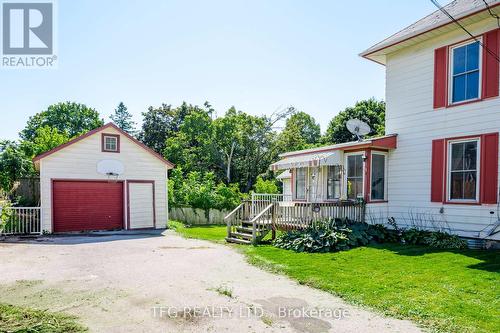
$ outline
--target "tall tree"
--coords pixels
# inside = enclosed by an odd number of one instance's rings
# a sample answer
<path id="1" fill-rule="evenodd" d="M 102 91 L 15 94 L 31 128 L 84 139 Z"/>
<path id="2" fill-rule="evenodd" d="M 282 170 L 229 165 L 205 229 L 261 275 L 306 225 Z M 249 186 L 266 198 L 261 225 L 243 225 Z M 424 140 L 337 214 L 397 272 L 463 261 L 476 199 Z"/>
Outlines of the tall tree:
<path id="1" fill-rule="evenodd" d="M 11 141 L 0 141 L 0 186 L 3 191 L 9 193 L 13 186 L 14 182 L 23 177 L 26 177 L 34 174 L 33 164 L 30 157 L 26 155 L 24 149 L 22 149 L 18 143 Z"/>
<path id="2" fill-rule="evenodd" d="M 57 128 L 53 128 L 48 126 L 43 126 L 36 130 L 34 138 L 30 141 L 22 141 L 21 146 L 27 156 L 32 157 L 41 154 L 69 141 L 70 139 L 66 133 L 61 133 Z"/>
<path id="3" fill-rule="evenodd" d="M 366 122 L 371 128 L 370 136 L 384 135 L 385 131 L 385 102 L 372 98 L 370 99 L 357 102 L 354 107 L 348 107 L 333 118 L 329 124 L 325 134 L 322 139 L 323 144 L 334 144 L 347 142 L 357 140 L 357 137 L 348 131 L 346 127 L 346 122 L 351 119 L 356 118 Z"/>
<path id="4" fill-rule="evenodd" d="M 88 107 L 86 105 L 72 102 L 64 102 L 48 106 L 47 110 L 40 112 L 29 118 L 26 127 L 19 133 L 22 140 L 32 141 L 36 135 L 37 128 L 38 129 L 45 126 L 58 129 L 59 133 L 64 133 L 69 137 L 73 137 L 94 129 L 103 125 L 103 121 L 96 110 Z"/>
<path id="5" fill-rule="evenodd" d="M 134 135 L 135 131 L 135 127 L 136 123 L 132 119 L 132 115 L 122 101 L 120 102 L 117 107 L 114 111 L 114 113 L 110 115 L 111 120 L 120 128 L 129 134 Z"/>
<path id="6" fill-rule="evenodd" d="M 181 125 L 184 121 L 185 117 L 193 111 L 201 108 L 197 106 L 189 105 L 185 102 L 177 108 L 172 108 L 172 106 L 167 104 L 162 104 L 159 108 L 149 107 L 147 112 L 142 113 L 143 117 L 142 129 L 141 130 L 138 137 L 142 142 L 157 152 L 161 154 L 164 152 L 166 145 L 166 140 L 177 132 L 179 131 Z M 210 116 L 213 110 L 207 101 L 204 107 L 210 112 Z"/>
<path id="7" fill-rule="evenodd" d="M 277 143 L 279 151 L 282 152 L 305 149 L 318 144 L 321 138 L 320 126 L 312 116 L 304 112 L 296 112 L 287 119 L 284 129 L 279 135 Z"/>

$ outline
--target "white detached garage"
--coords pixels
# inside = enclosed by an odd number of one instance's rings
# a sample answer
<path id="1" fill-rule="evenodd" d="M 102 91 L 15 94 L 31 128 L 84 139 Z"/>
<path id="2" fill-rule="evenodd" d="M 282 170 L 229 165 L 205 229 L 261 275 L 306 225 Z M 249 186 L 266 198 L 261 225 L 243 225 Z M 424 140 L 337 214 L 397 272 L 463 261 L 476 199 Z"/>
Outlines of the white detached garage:
<path id="1" fill-rule="evenodd" d="M 34 158 L 35 167 L 40 171 L 41 212 L 41 228 L 47 232 L 67 232 L 99 230 L 164 228 L 168 219 L 167 172 L 174 165 L 113 124 L 109 123 L 85 134 Z"/>

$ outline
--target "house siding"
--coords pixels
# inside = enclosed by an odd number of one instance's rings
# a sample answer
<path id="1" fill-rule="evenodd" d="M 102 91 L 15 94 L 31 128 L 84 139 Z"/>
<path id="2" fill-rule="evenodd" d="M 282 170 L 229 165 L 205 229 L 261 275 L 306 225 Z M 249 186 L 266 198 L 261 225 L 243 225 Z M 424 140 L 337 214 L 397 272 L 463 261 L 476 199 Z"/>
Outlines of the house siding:
<path id="1" fill-rule="evenodd" d="M 106 159 L 114 159 L 122 162 L 124 166 L 124 173 L 117 179 L 121 181 L 132 180 L 152 180 L 155 184 L 155 212 L 157 228 L 165 228 L 168 217 L 167 182 L 167 169 L 164 163 L 113 128 L 108 127 L 45 157 L 40 162 L 40 176 L 42 219 L 42 230 L 52 233 L 52 179 L 99 180 L 108 180 L 107 176 L 97 172 L 97 162 Z M 120 153 L 106 152 L 101 152 L 101 133 L 120 134 Z M 124 191 L 124 221 L 127 226 L 127 197 L 126 191 Z"/>
<path id="2" fill-rule="evenodd" d="M 368 213 L 375 215 L 386 210 L 386 217 L 394 217 L 399 225 L 423 224 L 428 227 L 446 227 L 463 236 L 478 237 L 481 231 L 496 221 L 497 205 L 462 205 L 431 202 L 432 140 L 437 139 L 500 132 L 500 99 L 494 98 L 464 105 L 437 109 L 433 107 L 434 57 L 435 49 L 468 39 L 466 33 L 458 29 L 415 46 L 404 49 L 388 56 L 386 68 L 386 133 L 398 133 L 398 148 L 389 154 L 388 202 L 387 207 L 369 207 Z M 467 27 L 475 36 L 497 28 L 495 20 L 489 19 Z"/>

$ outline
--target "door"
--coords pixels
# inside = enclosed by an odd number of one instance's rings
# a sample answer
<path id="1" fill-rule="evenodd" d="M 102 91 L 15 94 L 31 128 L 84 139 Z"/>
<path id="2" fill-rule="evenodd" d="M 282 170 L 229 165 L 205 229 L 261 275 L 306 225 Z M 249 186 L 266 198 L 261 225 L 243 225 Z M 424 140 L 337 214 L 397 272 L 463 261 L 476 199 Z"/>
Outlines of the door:
<path id="1" fill-rule="evenodd" d="M 128 206 L 129 228 L 132 229 L 155 228 L 154 188 L 154 181 L 130 181 L 127 183 L 128 189 Z"/>
<path id="2" fill-rule="evenodd" d="M 309 202 L 317 202 L 321 201 L 321 187 L 320 189 L 321 181 L 321 176 L 320 167 L 314 167 L 309 169 L 309 190 L 308 188 L 309 199 L 308 197 Z"/>
<path id="3" fill-rule="evenodd" d="M 60 181 L 54 180 L 52 188 L 53 194 L 52 198 L 53 216 L 53 232 L 91 231 L 89 230 L 111 230 L 123 228 L 123 183 L 119 182 L 114 183 L 106 181 Z"/>

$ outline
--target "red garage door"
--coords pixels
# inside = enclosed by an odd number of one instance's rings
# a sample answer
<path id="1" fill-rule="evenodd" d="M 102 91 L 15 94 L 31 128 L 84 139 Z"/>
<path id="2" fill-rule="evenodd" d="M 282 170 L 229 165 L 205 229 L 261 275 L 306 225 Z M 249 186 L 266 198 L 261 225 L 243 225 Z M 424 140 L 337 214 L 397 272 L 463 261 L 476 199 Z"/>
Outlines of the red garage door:
<path id="1" fill-rule="evenodd" d="M 123 228 L 123 185 L 121 182 L 113 183 L 105 181 L 53 181 L 53 220 L 54 232 L 62 232 L 92 230 L 104 230 L 119 229 Z"/>

